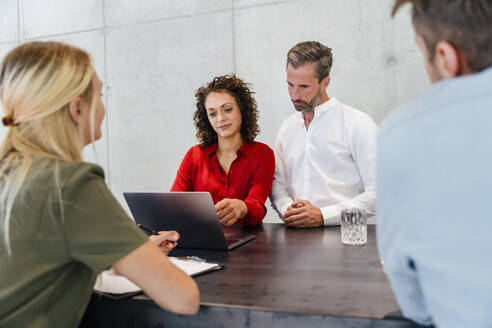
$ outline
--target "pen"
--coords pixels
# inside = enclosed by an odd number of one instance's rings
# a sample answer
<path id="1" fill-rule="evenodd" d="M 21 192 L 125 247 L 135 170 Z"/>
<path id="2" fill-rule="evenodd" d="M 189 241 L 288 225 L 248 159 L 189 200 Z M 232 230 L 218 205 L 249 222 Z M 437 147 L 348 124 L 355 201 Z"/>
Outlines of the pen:
<path id="1" fill-rule="evenodd" d="M 152 234 L 153 235 L 159 235 L 159 233 L 154 230 L 148 228 L 140 224 L 137 224 L 138 227 L 147 232 Z M 171 240 L 167 240 L 168 243 L 176 244 L 176 242 Z"/>
<path id="2" fill-rule="evenodd" d="M 138 227 L 145 231 L 154 235 L 160 235 L 154 230 L 152 230 L 140 224 L 137 224 Z"/>

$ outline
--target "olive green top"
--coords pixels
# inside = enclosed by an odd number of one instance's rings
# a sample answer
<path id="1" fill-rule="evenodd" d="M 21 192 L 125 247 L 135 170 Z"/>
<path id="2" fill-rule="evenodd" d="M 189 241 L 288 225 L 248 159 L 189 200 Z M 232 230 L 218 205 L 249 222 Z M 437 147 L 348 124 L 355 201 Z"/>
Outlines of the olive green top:
<path id="1" fill-rule="evenodd" d="M 14 202 L 10 221 L 11 255 L 8 255 L 4 237 L 4 217 L 0 217 L 0 327 L 77 327 L 86 309 L 97 274 L 109 267 L 147 241 L 147 236 L 135 225 L 112 195 L 105 183 L 103 170 L 99 166 L 86 163 L 73 163 L 58 161 L 51 159 L 36 159 L 33 164 Z"/>

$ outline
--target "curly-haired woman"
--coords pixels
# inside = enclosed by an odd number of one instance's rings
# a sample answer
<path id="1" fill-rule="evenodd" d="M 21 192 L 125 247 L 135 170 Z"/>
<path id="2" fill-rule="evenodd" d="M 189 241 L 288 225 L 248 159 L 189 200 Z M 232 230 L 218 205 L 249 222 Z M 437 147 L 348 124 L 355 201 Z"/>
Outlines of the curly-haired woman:
<path id="1" fill-rule="evenodd" d="M 274 153 L 267 145 L 253 141 L 259 132 L 259 128 L 257 123 L 258 113 L 256 102 L 247 84 L 234 75 L 227 75 L 214 78 L 206 87 L 199 88 L 196 93 L 197 108 L 194 114 L 194 121 L 197 131 L 196 136 L 201 143 L 190 148 L 183 159 L 170 191 L 205 191 L 211 193 L 218 216 L 222 224 L 231 225 L 238 221 L 251 226 L 261 223 L 266 213 L 265 202 L 271 189 L 275 167 Z"/>

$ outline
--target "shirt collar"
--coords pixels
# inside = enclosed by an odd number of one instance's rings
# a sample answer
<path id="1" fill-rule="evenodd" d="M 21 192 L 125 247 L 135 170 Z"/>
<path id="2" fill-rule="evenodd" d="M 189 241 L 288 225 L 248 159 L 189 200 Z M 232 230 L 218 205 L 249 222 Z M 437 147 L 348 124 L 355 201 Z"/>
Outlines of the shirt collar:
<path id="1" fill-rule="evenodd" d="M 251 152 L 252 147 L 253 143 L 251 143 L 244 141 L 242 146 L 238 149 L 237 153 L 238 155 L 240 154 L 247 157 Z M 208 156 L 210 156 L 216 154 L 217 148 L 217 142 L 213 144 L 202 148 L 202 151 Z"/>
<path id="2" fill-rule="evenodd" d="M 238 156 L 240 154 L 247 157 L 251 152 L 253 143 L 250 143 L 246 141 L 243 141 L 243 144 L 237 152 Z"/>
<path id="3" fill-rule="evenodd" d="M 217 147 L 217 143 L 213 143 L 213 144 L 208 146 L 202 147 L 202 151 L 204 152 L 206 156 L 210 156 L 216 153 Z"/>
<path id="4" fill-rule="evenodd" d="M 329 100 L 324 103 L 317 106 L 314 109 L 315 114 L 314 117 L 315 118 L 324 113 L 327 112 L 333 108 L 334 108 L 338 101 L 337 100 L 335 97 L 331 97 Z M 299 117 L 302 122 L 304 122 L 304 120 L 302 112 L 299 112 Z"/>
<path id="5" fill-rule="evenodd" d="M 334 107 L 337 102 L 337 100 L 334 96 L 327 101 L 322 104 L 321 104 L 316 107 L 315 108 L 315 114 L 316 112 L 320 113 L 325 112 L 329 110 Z"/>

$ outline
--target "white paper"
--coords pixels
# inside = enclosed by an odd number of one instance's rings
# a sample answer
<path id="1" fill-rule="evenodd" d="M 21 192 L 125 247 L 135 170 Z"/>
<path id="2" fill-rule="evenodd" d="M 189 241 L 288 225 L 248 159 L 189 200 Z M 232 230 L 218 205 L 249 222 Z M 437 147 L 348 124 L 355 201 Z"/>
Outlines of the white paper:
<path id="1" fill-rule="evenodd" d="M 120 294 L 139 291 L 142 289 L 125 277 L 118 274 L 112 269 L 103 271 L 97 278 L 94 289 L 100 292 L 116 294 Z M 211 263 L 189 259 L 185 259 L 173 257 L 169 257 L 169 260 L 175 265 L 187 274 L 191 276 L 208 270 L 220 266 L 216 263 Z"/>
<path id="2" fill-rule="evenodd" d="M 189 275 L 192 276 L 192 275 L 200 273 L 219 266 L 217 263 L 211 263 L 202 261 L 198 261 L 191 259 L 185 259 L 173 257 L 169 257 L 169 260 L 183 271 Z"/>
<path id="3" fill-rule="evenodd" d="M 106 293 L 120 294 L 139 291 L 142 289 L 125 277 L 118 274 L 112 269 L 106 270 L 99 274 L 96 280 L 94 287 L 95 290 Z"/>

